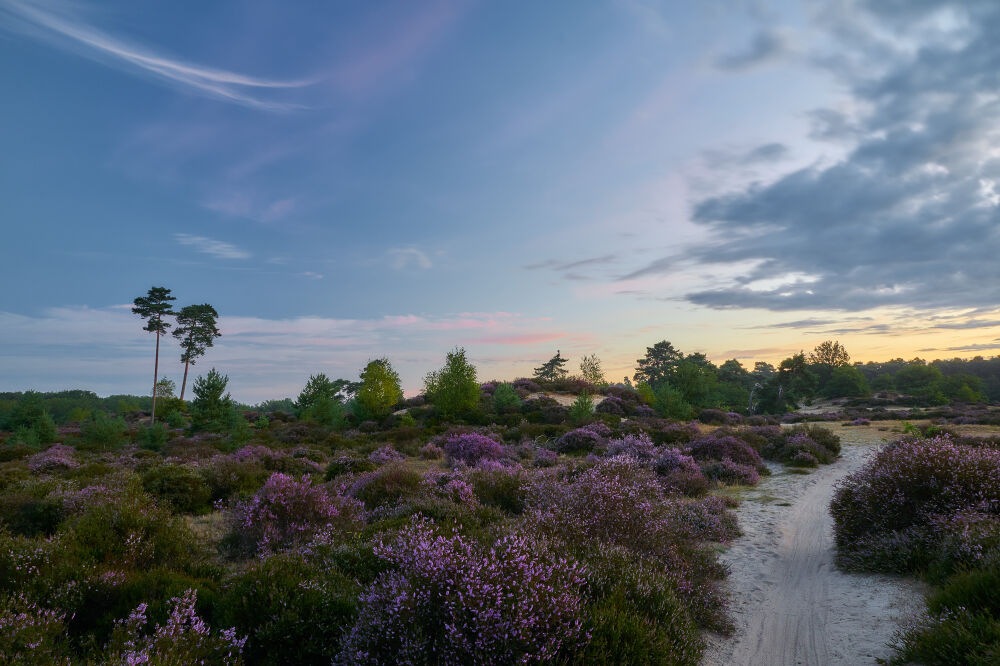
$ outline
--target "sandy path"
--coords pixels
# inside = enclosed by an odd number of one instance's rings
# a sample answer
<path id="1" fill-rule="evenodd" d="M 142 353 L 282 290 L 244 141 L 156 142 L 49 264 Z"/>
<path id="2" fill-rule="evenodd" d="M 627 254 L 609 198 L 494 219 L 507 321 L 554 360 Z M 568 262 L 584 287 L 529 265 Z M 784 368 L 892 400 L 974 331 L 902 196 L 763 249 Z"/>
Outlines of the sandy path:
<path id="1" fill-rule="evenodd" d="M 762 666 L 842 664 L 846 665 L 873 664 L 892 653 L 887 644 L 900 622 L 922 609 L 921 589 L 915 582 L 884 576 L 846 575 L 834 567 L 832 521 L 827 509 L 837 480 L 862 466 L 875 435 L 870 429 L 845 429 L 841 432 L 844 443 L 841 460 L 806 475 L 790 474 L 776 464 L 773 475 L 764 479 L 758 487 L 744 491 L 738 515 L 744 534 L 721 558 L 732 569 L 726 585 L 737 631 L 732 637 L 710 636 L 704 665 Z"/>

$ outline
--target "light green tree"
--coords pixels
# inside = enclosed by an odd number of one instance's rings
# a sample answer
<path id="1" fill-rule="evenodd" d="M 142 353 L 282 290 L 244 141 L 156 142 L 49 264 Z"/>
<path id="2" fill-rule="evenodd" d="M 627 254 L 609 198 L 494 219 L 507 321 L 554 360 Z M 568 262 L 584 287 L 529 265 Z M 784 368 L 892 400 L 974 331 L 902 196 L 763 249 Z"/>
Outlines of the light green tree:
<path id="1" fill-rule="evenodd" d="M 604 374 L 600 360 L 596 354 L 582 357 L 580 364 L 580 371 L 583 379 L 595 385 L 601 386 L 607 383 Z"/>
<path id="2" fill-rule="evenodd" d="M 369 362 L 361 373 L 361 385 L 355 397 L 355 404 L 359 417 L 379 419 L 388 415 L 393 407 L 402 399 L 402 393 L 399 376 L 386 358 L 379 358 Z"/>
<path id="3" fill-rule="evenodd" d="M 429 401 L 445 416 L 450 416 L 473 409 L 479 404 L 480 390 L 475 367 L 468 361 L 464 348 L 457 348 L 447 354 L 444 367 L 439 370 L 428 373 L 425 378 L 425 393 Z"/>

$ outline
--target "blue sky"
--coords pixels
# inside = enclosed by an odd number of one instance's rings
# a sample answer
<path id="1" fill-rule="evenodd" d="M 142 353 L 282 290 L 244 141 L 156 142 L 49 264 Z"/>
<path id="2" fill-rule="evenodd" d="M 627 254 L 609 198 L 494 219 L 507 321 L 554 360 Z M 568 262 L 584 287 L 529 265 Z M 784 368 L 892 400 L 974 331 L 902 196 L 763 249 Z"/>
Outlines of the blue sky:
<path id="1" fill-rule="evenodd" d="M 612 1 L 529 3 L 84 2 L 0 0 L 0 218 L 5 229 L 0 261 L 8 285 L 0 299 L 0 390 L 84 387 L 104 393 L 144 391 L 152 342 L 124 306 L 154 284 L 171 288 L 181 304 L 210 302 L 221 312 L 224 337 L 200 364 L 229 372 L 235 397 L 250 401 L 294 394 L 313 371 L 353 377 L 368 358 L 389 355 L 411 392 L 452 346 L 465 345 L 485 378 L 524 374 L 559 348 L 573 358 L 597 352 L 612 377 L 624 375 L 647 346 L 663 338 L 713 359 L 772 360 L 836 336 L 859 358 L 990 354 L 997 346 L 997 168 L 992 126 L 998 118 L 990 26 L 1000 25 L 994 3 L 817 3 Z"/>

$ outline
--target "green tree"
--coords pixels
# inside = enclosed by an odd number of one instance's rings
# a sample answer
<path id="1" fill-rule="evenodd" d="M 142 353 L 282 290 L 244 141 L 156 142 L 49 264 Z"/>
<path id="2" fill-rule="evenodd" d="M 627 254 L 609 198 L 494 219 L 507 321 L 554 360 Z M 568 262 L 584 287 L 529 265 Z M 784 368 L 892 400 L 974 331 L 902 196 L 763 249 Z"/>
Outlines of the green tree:
<path id="1" fill-rule="evenodd" d="M 646 354 L 642 359 L 638 359 L 634 379 L 636 383 L 646 383 L 654 387 L 669 380 L 677 366 L 683 359 L 682 353 L 673 347 L 670 342 L 663 340 L 646 349 Z"/>
<path id="2" fill-rule="evenodd" d="M 230 379 L 213 368 L 205 375 L 195 379 L 193 387 L 194 399 L 191 406 L 192 430 L 208 430 L 214 432 L 220 432 L 224 430 L 230 425 L 235 407 L 230 395 L 226 390 Z"/>
<path id="3" fill-rule="evenodd" d="M 836 367 L 847 365 L 850 363 L 850 357 L 846 349 L 837 341 L 826 340 L 816 347 L 809 357 L 809 363 L 825 365 Z"/>
<path id="4" fill-rule="evenodd" d="M 151 422 L 155 422 L 157 391 L 158 365 L 158 359 L 160 336 L 165 335 L 171 324 L 164 319 L 176 314 L 172 309 L 171 302 L 177 299 L 171 295 L 171 290 L 163 287 L 154 286 L 149 289 L 146 296 L 141 296 L 134 299 L 132 312 L 145 320 L 146 324 L 143 330 L 155 333 L 156 339 L 156 347 L 154 365 L 153 396 Z"/>
<path id="5" fill-rule="evenodd" d="M 602 369 L 601 361 L 595 353 L 589 356 L 585 356 L 581 359 L 580 366 L 581 377 L 592 384 L 599 386 L 605 385 L 607 382 Z"/>
<path id="6" fill-rule="evenodd" d="M 937 367 L 926 364 L 923 360 L 918 358 L 911 361 L 903 368 L 896 373 L 896 387 L 899 392 L 911 395 L 919 399 L 934 403 L 945 401 L 944 397 L 940 390 L 943 374 Z"/>
<path id="7" fill-rule="evenodd" d="M 182 401 L 184 397 L 189 365 L 195 364 L 195 360 L 204 355 L 208 348 L 213 346 L 214 339 L 220 337 L 221 333 L 217 327 L 218 314 L 212 305 L 202 304 L 185 306 L 178 312 L 176 317 L 178 326 L 173 332 L 173 336 L 178 340 L 182 351 L 181 360 L 185 365 L 180 397 Z"/>
<path id="8" fill-rule="evenodd" d="M 302 419 L 314 421 L 322 425 L 338 427 L 343 424 L 345 412 L 342 402 L 343 394 L 347 392 L 353 384 L 347 380 L 343 379 L 330 380 L 324 373 L 310 376 L 304 388 L 294 403 L 295 413 Z"/>
<path id="9" fill-rule="evenodd" d="M 369 418 L 380 419 L 388 415 L 393 407 L 402 399 L 402 393 L 399 376 L 386 358 L 380 358 L 369 362 L 361 373 L 361 385 L 355 397 L 355 404 L 361 418 Z"/>
<path id="10" fill-rule="evenodd" d="M 680 391 L 685 401 L 694 407 L 705 408 L 718 406 L 719 398 L 717 391 L 717 378 L 713 364 L 698 363 L 700 359 L 696 358 L 692 360 L 686 359 L 679 363 L 674 371 L 671 385 Z"/>
<path id="11" fill-rule="evenodd" d="M 568 412 L 568 416 L 571 421 L 575 423 L 583 423 L 589 421 L 593 418 L 594 410 L 594 400 L 588 391 L 583 391 L 569 408 Z"/>
<path id="12" fill-rule="evenodd" d="M 534 369 L 534 379 L 541 382 L 552 381 L 566 377 L 569 372 L 563 367 L 569 360 L 561 356 L 561 352 L 557 349 L 557 354 L 541 366 Z"/>
<path id="13" fill-rule="evenodd" d="M 157 383 L 157 395 L 165 399 L 171 398 L 175 398 L 176 385 L 174 381 L 168 378 L 162 378 Z"/>
<path id="14" fill-rule="evenodd" d="M 652 404 L 653 409 L 661 416 L 674 419 L 685 420 L 692 418 L 694 414 L 693 408 L 684 398 L 683 393 L 665 381 L 653 389 Z"/>
<path id="15" fill-rule="evenodd" d="M 843 365 L 833 368 L 828 382 L 824 390 L 825 394 L 831 398 L 848 397 L 862 397 L 870 394 L 868 383 L 861 372 L 855 367 L 851 365 Z"/>
<path id="16" fill-rule="evenodd" d="M 785 359 L 779 364 L 777 379 L 780 386 L 784 389 L 783 393 L 785 400 L 793 402 L 800 400 L 810 401 L 815 395 L 818 384 L 817 376 L 809 367 L 804 352 Z"/>
<path id="17" fill-rule="evenodd" d="M 496 387 L 492 396 L 492 404 L 494 411 L 500 414 L 515 411 L 521 407 L 521 400 L 515 388 L 509 382 L 503 382 Z"/>
<path id="18" fill-rule="evenodd" d="M 753 385 L 754 381 L 753 377 L 742 365 L 737 359 L 731 359 L 726 361 L 718 368 L 717 375 L 720 382 L 732 384 L 747 389 Z"/>
<path id="19" fill-rule="evenodd" d="M 477 379 L 476 369 L 468 360 L 464 348 L 457 348 L 447 354 L 444 367 L 439 370 L 428 373 L 425 378 L 425 393 L 429 401 L 445 416 L 450 416 L 473 409 L 478 405 L 481 391 Z"/>

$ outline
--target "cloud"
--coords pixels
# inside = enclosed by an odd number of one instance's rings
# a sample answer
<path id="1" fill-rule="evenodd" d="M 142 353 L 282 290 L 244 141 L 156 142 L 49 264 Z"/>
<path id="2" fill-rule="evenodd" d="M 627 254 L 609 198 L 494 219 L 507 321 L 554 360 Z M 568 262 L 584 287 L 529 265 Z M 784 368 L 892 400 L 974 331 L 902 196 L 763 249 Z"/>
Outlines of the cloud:
<path id="1" fill-rule="evenodd" d="M 471 339 L 467 342 L 471 344 L 490 344 L 513 345 L 533 345 L 560 339 L 566 337 L 567 334 L 558 332 L 542 332 L 540 333 L 530 333 L 513 335 L 493 336 L 485 336 Z"/>
<path id="2" fill-rule="evenodd" d="M 770 28 L 759 31 L 754 37 L 749 47 L 741 51 L 724 55 L 716 59 L 714 64 L 719 69 L 731 71 L 743 71 L 772 63 L 792 50 L 791 41 L 786 33 L 778 29 Z"/>
<path id="3" fill-rule="evenodd" d="M 410 268 L 414 268 L 426 270 L 432 268 L 432 263 L 428 256 L 422 251 L 415 248 L 410 247 L 406 248 L 393 248 L 388 251 L 392 267 L 396 270 L 402 270 Z"/>
<path id="4" fill-rule="evenodd" d="M 229 243 L 201 236 L 182 233 L 178 233 L 174 235 L 178 243 L 191 247 L 196 251 L 219 258 L 226 259 L 246 259 L 251 258 L 252 254 Z"/>
<path id="5" fill-rule="evenodd" d="M 693 204 L 692 219 L 711 234 L 710 240 L 687 250 L 683 260 L 718 271 L 746 262 L 753 266 L 725 284 L 692 291 L 685 296 L 689 302 L 713 308 L 761 308 L 774 311 L 809 310 L 858 311 L 884 306 L 904 306 L 925 310 L 988 306 L 1000 300 L 1000 210 L 990 193 L 1000 180 L 1000 71 L 994 64 L 1000 60 L 1000 3 L 953 3 L 946 8 L 964 19 L 951 22 L 968 28 L 961 31 L 930 30 L 941 22 L 927 3 L 892 3 L 898 12 L 874 2 L 846 2 L 840 15 L 850 25 L 833 25 L 834 56 L 815 59 L 840 77 L 851 93 L 851 108 L 864 110 L 849 122 L 857 137 L 841 161 L 798 168 L 770 181 L 702 199 Z M 677 259 L 660 257 L 631 275 L 676 271 Z M 781 281 L 788 275 L 809 275 L 809 280 Z M 754 287 L 771 280 L 780 282 L 769 288 Z"/>
<path id="6" fill-rule="evenodd" d="M 981 328 L 990 328 L 1000 326 L 1000 320 L 991 320 L 972 319 L 965 321 L 941 323 L 933 326 L 933 328 L 942 329 L 950 329 L 957 330 Z"/>
<path id="7" fill-rule="evenodd" d="M 275 111 L 297 108 L 295 104 L 269 99 L 261 95 L 261 91 L 300 88 L 316 83 L 311 80 L 280 80 L 260 78 L 201 65 L 162 55 L 146 47 L 135 45 L 97 29 L 76 16 L 57 13 L 43 3 L 29 0 L 9 0 L 0 11 L 14 18 L 13 24 L 34 35 L 64 48 L 72 48 L 91 58 L 126 66 L 133 71 L 168 82 L 182 89 L 240 105 Z"/>

